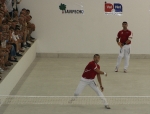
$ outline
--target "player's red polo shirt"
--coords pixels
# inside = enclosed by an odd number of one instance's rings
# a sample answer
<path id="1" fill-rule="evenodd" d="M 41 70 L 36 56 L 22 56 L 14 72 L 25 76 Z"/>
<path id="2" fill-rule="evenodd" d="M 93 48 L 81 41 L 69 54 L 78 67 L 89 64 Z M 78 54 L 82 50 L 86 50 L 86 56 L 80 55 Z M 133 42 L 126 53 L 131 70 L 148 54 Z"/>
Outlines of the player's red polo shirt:
<path id="1" fill-rule="evenodd" d="M 96 63 L 93 61 L 89 62 L 89 63 L 86 67 L 82 76 L 83 78 L 88 79 L 94 79 L 97 74 L 95 71 L 95 69 L 98 69 L 96 68 L 100 69 L 100 66 Z"/>
<path id="2" fill-rule="evenodd" d="M 124 44 L 125 43 L 127 43 L 125 42 L 129 39 L 127 38 L 132 38 L 132 32 L 129 30 L 122 30 L 118 32 L 118 36 L 117 36 L 120 40 L 120 42 Z M 127 44 L 131 44 L 131 40 L 130 43 Z"/>

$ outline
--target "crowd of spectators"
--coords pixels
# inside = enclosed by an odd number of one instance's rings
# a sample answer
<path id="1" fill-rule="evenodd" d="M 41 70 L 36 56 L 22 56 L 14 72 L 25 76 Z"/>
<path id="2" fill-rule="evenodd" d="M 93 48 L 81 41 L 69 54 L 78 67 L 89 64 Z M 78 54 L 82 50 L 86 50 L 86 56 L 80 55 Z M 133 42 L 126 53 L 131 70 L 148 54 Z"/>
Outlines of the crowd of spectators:
<path id="1" fill-rule="evenodd" d="M 21 57 L 26 49 L 27 48 L 31 47 L 31 45 L 34 41 L 34 39 L 31 35 L 34 30 L 35 32 L 35 25 L 32 23 L 31 22 L 32 16 L 30 15 L 30 11 L 31 10 L 23 8 L 19 13 L 17 5 L 20 4 L 21 0 L 20 1 L 16 0 L 0 0 L 0 81 L 2 78 L 1 73 L 9 69 L 9 66 L 13 65 L 13 62 L 18 62 L 18 57 Z"/>

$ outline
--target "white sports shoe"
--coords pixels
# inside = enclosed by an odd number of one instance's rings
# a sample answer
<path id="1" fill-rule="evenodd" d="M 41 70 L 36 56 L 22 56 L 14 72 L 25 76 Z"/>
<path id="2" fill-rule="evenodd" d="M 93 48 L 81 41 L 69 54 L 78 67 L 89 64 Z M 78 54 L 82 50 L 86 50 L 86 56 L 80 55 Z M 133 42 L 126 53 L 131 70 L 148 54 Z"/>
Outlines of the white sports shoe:
<path id="1" fill-rule="evenodd" d="M 27 43 L 32 44 L 32 42 L 28 41 L 27 42 Z"/>
<path id="2" fill-rule="evenodd" d="M 105 105 L 106 110 L 107 109 L 112 109 L 108 106 L 110 105 Z"/>
<path id="3" fill-rule="evenodd" d="M 124 73 L 127 73 L 127 71 L 128 70 L 124 69 Z"/>
<path id="4" fill-rule="evenodd" d="M 116 66 L 115 71 L 116 72 L 118 72 L 118 68 Z"/>

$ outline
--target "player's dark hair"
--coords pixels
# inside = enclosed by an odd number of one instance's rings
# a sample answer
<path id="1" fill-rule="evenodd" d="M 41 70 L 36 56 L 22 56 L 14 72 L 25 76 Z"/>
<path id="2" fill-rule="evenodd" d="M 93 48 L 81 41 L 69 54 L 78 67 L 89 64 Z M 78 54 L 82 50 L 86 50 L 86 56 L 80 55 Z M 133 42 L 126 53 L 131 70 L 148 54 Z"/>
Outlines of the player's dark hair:
<path id="1" fill-rule="evenodd" d="M 23 8 L 22 11 L 27 9 Z"/>
<path id="2" fill-rule="evenodd" d="M 27 8 L 26 11 L 30 12 L 29 8 L 28 10 Z"/>
<path id="3" fill-rule="evenodd" d="M 94 57 L 98 56 L 99 57 L 101 56 L 99 54 L 95 54 Z"/>
<path id="4" fill-rule="evenodd" d="M 122 24 L 128 24 L 125 20 Z"/>

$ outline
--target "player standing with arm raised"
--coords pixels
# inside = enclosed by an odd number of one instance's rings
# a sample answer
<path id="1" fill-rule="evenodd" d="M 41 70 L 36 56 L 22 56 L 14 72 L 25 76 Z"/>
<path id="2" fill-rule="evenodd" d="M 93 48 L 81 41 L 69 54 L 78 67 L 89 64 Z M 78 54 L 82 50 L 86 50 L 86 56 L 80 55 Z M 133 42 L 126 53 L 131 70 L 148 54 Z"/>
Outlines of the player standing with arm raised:
<path id="1" fill-rule="evenodd" d="M 85 87 L 85 86 L 89 85 L 97 94 L 99 96 L 100 96 L 103 101 L 104 104 L 106 109 L 110 109 L 109 105 L 108 105 L 107 101 L 104 96 L 102 92 L 104 88 L 103 88 L 101 80 L 100 74 L 104 74 L 106 77 L 107 75 L 108 74 L 102 71 L 100 71 L 100 65 L 99 67 L 98 63 L 100 59 L 100 55 L 99 54 L 95 54 L 93 58 L 93 61 L 89 62 L 89 63 L 86 67 L 83 74 L 79 84 L 74 94 L 75 97 L 76 95 L 76 97 L 80 95 L 80 94 L 83 90 Z M 101 90 L 98 88 L 94 80 L 96 75 L 97 75 L 97 78 L 100 85 Z M 75 100 L 75 98 L 70 101 L 68 102 L 70 103 Z"/>
<path id="2" fill-rule="evenodd" d="M 125 61 L 124 68 L 124 73 L 127 73 L 127 69 L 129 65 L 130 53 L 130 49 L 131 41 L 133 36 L 131 31 L 127 29 L 128 25 L 128 24 L 127 22 L 123 22 L 122 24 L 123 30 L 119 31 L 118 34 L 117 38 L 116 39 L 117 42 L 120 47 L 120 52 L 118 57 L 116 66 L 115 71 L 116 72 L 118 72 L 119 66 L 123 57 L 124 57 Z"/>

